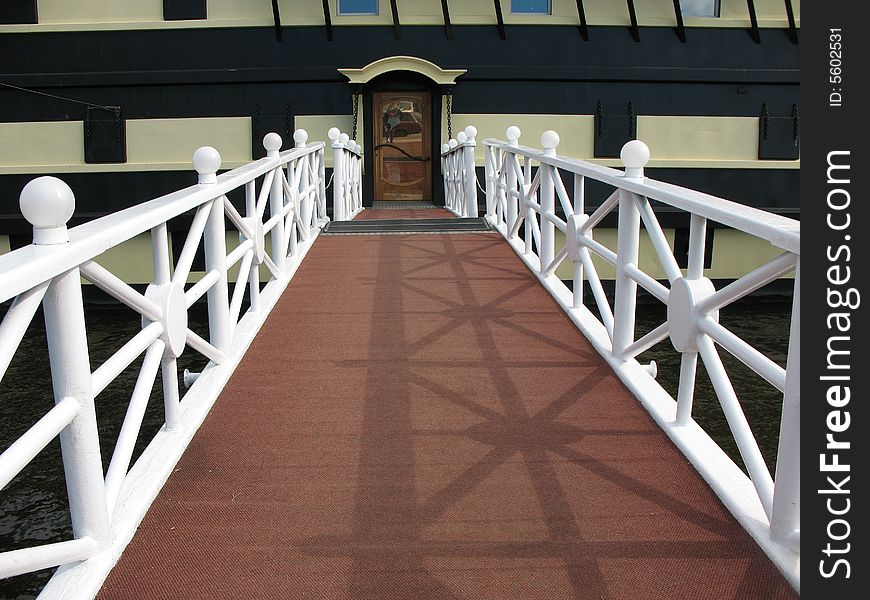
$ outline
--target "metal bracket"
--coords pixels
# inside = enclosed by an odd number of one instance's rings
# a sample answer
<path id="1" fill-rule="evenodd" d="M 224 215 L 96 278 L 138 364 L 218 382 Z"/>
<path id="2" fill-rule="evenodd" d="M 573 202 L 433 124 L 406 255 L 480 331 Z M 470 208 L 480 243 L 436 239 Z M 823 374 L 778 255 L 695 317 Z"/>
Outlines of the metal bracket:
<path id="1" fill-rule="evenodd" d="M 449 7 L 448 0 L 441 0 L 443 18 L 445 33 L 448 40 L 453 40 L 453 34 L 452 25 L 450 20 Z"/>
<path id="2" fill-rule="evenodd" d="M 640 37 L 637 18 L 635 9 L 634 0 L 627 0 L 627 3 L 630 20 L 631 23 L 630 28 L 631 35 L 635 42 L 640 42 Z"/>
<path id="3" fill-rule="evenodd" d="M 578 16 L 580 23 L 579 28 L 580 34 L 584 41 L 588 41 L 589 39 L 588 27 L 583 0 L 576 0 Z"/>
<path id="4" fill-rule="evenodd" d="M 792 0 L 784 0 L 789 27 L 788 32 L 788 36 L 794 45 L 799 43 L 799 35 L 797 29 Z"/>
<path id="5" fill-rule="evenodd" d="M 282 42 L 282 30 L 278 0 L 272 0 L 272 8 L 274 23 L 275 32 L 277 41 Z"/>
<path id="6" fill-rule="evenodd" d="M 761 43 L 759 26 L 755 7 L 754 0 L 747 0 L 747 5 L 749 13 L 751 26 L 749 33 L 754 42 L 757 44 Z"/>
<path id="7" fill-rule="evenodd" d="M 333 27 L 331 19 L 331 13 L 329 4 L 329 0 L 322 0 L 325 27 L 328 41 L 333 41 L 334 37 Z"/>
<path id="8" fill-rule="evenodd" d="M 393 22 L 394 36 L 396 41 L 401 41 L 401 27 L 399 14 L 397 4 L 397 0 L 390 0 Z"/>
<path id="9" fill-rule="evenodd" d="M 497 27 L 500 39 L 502 40 L 506 40 L 506 33 L 503 15 L 502 8 L 500 0 L 493 0 L 494 6 L 497 22 Z"/>
<path id="10" fill-rule="evenodd" d="M 673 0 L 676 23 L 677 26 L 675 30 L 677 36 L 681 43 L 686 43 L 687 40 L 680 0 Z"/>

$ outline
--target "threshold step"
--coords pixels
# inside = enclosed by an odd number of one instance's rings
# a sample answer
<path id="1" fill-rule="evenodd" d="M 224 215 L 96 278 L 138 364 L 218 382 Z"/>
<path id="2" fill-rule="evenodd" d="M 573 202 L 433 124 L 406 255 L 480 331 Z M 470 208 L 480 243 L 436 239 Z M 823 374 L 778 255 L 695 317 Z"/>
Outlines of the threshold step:
<path id="1" fill-rule="evenodd" d="M 402 234 L 413 233 L 476 233 L 492 231 L 487 221 L 482 217 L 476 218 L 407 219 L 398 219 L 347 221 L 331 222 L 323 229 L 323 234 L 328 235 Z"/>

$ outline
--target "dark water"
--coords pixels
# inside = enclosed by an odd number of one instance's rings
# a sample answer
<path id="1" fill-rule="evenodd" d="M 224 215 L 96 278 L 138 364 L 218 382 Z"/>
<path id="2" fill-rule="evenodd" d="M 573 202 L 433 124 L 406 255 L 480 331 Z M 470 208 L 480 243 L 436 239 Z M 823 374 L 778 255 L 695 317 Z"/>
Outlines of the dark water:
<path id="1" fill-rule="evenodd" d="M 72 538 L 59 444 L 56 439 L 3 491 L 0 500 L 0 551 Z M 53 406 L 43 319 L 38 313 L 0 385 L 1 407 L 0 448 L 4 449 Z M 787 350 L 791 301 L 781 298 L 775 301 L 753 300 L 727 308 L 720 316 L 720 322 L 784 367 Z M 772 470 L 775 463 L 782 395 L 723 350 L 722 357 L 764 455 Z M 141 328 L 138 315 L 124 308 L 90 305 L 86 308 L 92 368 L 98 366 Z M 140 358 L 96 399 L 104 468 L 108 465 L 140 363 Z M 695 418 L 740 465 L 740 458 L 700 360 L 695 397 Z M 638 358 L 643 362 L 654 360 L 658 363 L 658 380 L 675 398 L 677 389 L 680 358 L 667 339 Z M 0 599 L 33 599 L 54 571 L 48 570 L 0 581 Z M 133 460 L 163 424 L 162 400 L 158 375 Z M 665 320 L 665 307 L 658 304 L 643 304 L 638 307 L 638 337 Z M 204 306 L 196 306 L 190 313 L 190 327 L 202 335 L 208 330 Z M 179 369 L 201 370 L 206 360 L 188 349 L 179 359 Z"/>
<path id="2" fill-rule="evenodd" d="M 768 298 L 762 297 L 747 300 L 725 308 L 720 313 L 720 323 L 782 367 L 786 366 L 792 300 L 780 297 Z M 782 400 L 783 394 L 723 349 L 717 346 L 722 361 L 770 471 L 774 472 L 779 434 Z M 729 455 L 738 465 L 743 466 L 740 456 L 708 376 L 699 357 L 694 400 L 693 417 Z M 643 364 L 655 359 L 658 367 L 657 381 L 676 399 L 681 358 L 667 339 L 637 358 Z M 663 304 L 638 305 L 638 338 L 666 320 L 666 310 Z"/>
<path id="3" fill-rule="evenodd" d="M 0 551 L 71 539 L 72 535 L 59 441 L 55 438 L 0 494 Z M 37 313 L 0 385 L 0 449 L 4 449 L 53 407 L 53 400 L 43 317 Z M 100 365 L 141 329 L 140 317 L 132 311 L 119 306 L 87 305 L 86 313 L 92 369 Z M 141 356 L 95 399 L 104 470 L 107 468 L 142 361 Z M 50 569 L 0 581 L 0 599 L 32 599 L 38 594 L 55 569 Z M 133 462 L 163 424 L 163 403 L 159 374 L 153 389 L 134 454 Z M 189 316 L 189 327 L 203 336 L 207 331 L 207 316 L 204 305 L 192 307 Z M 207 361 L 189 349 L 178 359 L 180 375 L 185 368 L 200 372 Z M 179 377 L 182 394 L 185 388 Z M 0 308 L 0 315 L 5 314 L 5 308 Z"/>

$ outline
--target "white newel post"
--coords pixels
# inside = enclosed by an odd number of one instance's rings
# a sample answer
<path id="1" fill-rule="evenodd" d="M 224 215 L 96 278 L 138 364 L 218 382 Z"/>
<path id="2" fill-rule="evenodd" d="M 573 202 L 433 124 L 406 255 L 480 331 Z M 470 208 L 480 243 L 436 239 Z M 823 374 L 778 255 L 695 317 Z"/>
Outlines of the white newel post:
<path id="1" fill-rule="evenodd" d="M 255 312 L 260 309 L 260 302 L 259 300 L 260 292 L 259 288 L 260 284 L 260 270 L 258 265 L 256 268 L 251 268 L 249 273 L 248 286 L 250 297 L 250 309 Z M 251 223 L 256 216 L 256 196 L 255 181 L 250 181 L 245 185 L 246 207 L 245 216 Z M 256 255 L 256 247 L 255 249 L 255 257 Z"/>
<path id="2" fill-rule="evenodd" d="M 697 370 L 698 354 L 697 350 L 689 349 L 684 349 L 681 354 L 681 359 L 677 399 L 676 425 L 684 426 L 690 422 L 692 413 Z M 704 275 L 704 260 L 706 241 L 706 219 L 693 213 L 690 218 L 690 229 L 687 274 L 686 280 L 700 280 Z"/>
<path id="3" fill-rule="evenodd" d="M 450 166 L 450 207 L 457 215 L 462 216 L 462 210 L 459 203 L 459 194 L 457 190 L 457 183 L 459 180 L 459 174 L 460 166 L 457 162 L 456 157 L 457 153 L 453 152 L 459 144 L 459 140 L 451 137 L 447 144 L 450 148 L 450 153 L 446 156 Z M 465 134 L 460 132 L 463 137 Z"/>
<path id="4" fill-rule="evenodd" d="M 461 216 L 465 217 L 469 216 L 468 210 L 467 191 L 467 180 L 466 165 L 464 147 L 454 153 L 457 177 L 456 180 L 456 186 L 458 202 L 458 210 Z M 467 141 L 467 136 L 463 130 L 457 134 L 457 140 L 458 146 L 464 145 Z"/>
<path id="5" fill-rule="evenodd" d="M 541 163 L 539 167 L 541 175 L 540 184 L 541 214 L 541 236 L 540 265 L 541 273 L 544 273 L 553 261 L 555 253 L 555 225 L 549 218 L 555 215 L 555 193 L 554 170 L 548 165 Z M 556 131 L 548 130 L 541 135 L 541 143 L 544 155 L 555 157 L 557 148 L 560 142 L 560 138 Z"/>
<path id="6" fill-rule="evenodd" d="M 167 346 L 161 358 L 161 378 L 164 401 L 165 425 L 168 430 L 176 429 L 180 416 L 180 397 L 177 373 L 177 363 L 176 358 Z M 169 251 L 169 239 L 167 225 L 163 223 L 151 229 L 152 256 L 154 271 L 153 286 L 169 286 L 171 282 L 171 273 Z"/>
<path id="7" fill-rule="evenodd" d="M 524 253 L 528 255 L 532 254 L 533 248 L 533 238 L 532 219 L 536 217 L 534 211 L 529 201 L 535 201 L 535 195 L 531 193 L 532 181 L 532 162 L 530 157 L 524 157 L 523 164 L 523 169 L 524 183 L 522 187 L 521 201 L 522 209 L 524 216 Z"/>
<path id="8" fill-rule="evenodd" d="M 441 148 L 442 153 L 441 157 L 444 192 L 444 201 L 445 207 L 450 207 L 450 180 L 449 157 L 448 153 L 450 149 L 449 143 L 444 143 Z"/>
<path id="9" fill-rule="evenodd" d="M 786 376 L 777 460 L 771 522 L 771 539 L 789 546 L 796 552 L 800 552 L 800 343 L 800 258 L 796 266 Z"/>
<path id="10" fill-rule="evenodd" d="M 343 195 L 344 189 L 344 150 L 343 145 L 338 141 L 341 134 L 339 128 L 333 127 L 328 130 L 328 138 L 330 139 L 333 152 L 333 177 L 332 184 L 333 188 L 332 192 L 333 202 L 333 219 L 336 221 L 342 221 L 346 220 Z"/>
<path id="11" fill-rule="evenodd" d="M 484 145 L 485 188 L 485 200 L 486 216 L 490 218 L 495 218 L 497 214 L 496 207 L 496 200 L 493 191 L 493 178 L 496 171 L 495 164 L 494 152 L 491 147 Z"/>
<path id="12" fill-rule="evenodd" d="M 353 212 L 356 213 L 362 208 L 362 190 L 361 186 L 362 176 L 362 146 L 354 140 L 355 147 L 357 152 L 352 158 L 353 170 L 352 169 L 353 179 L 353 192 L 352 196 L 353 200 Z"/>
<path id="13" fill-rule="evenodd" d="M 286 269 L 287 248 L 286 244 L 284 218 L 278 220 L 271 232 L 271 244 L 273 261 L 278 268 L 279 272 L 284 273 Z M 279 164 L 276 168 L 270 191 L 270 214 L 273 216 L 281 213 L 284 206 L 284 193 L 281 175 L 282 170 Z M 279 134 L 271 132 L 264 137 L 263 142 L 267 158 L 278 159 L 283 141 Z"/>
<path id="14" fill-rule="evenodd" d="M 503 168 L 507 170 L 505 179 L 507 188 L 505 192 L 506 196 L 506 226 L 508 231 L 512 231 L 518 216 L 518 199 L 511 194 L 517 191 L 517 187 L 518 177 L 515 169 L 514 158 L 517 156 L 506 149 Z M 521 134 L 520 128 L 516 126 L 512 126 L 507 129 L 506 134 L 508 145 L 512 148 L 518 148 Z M 511 239 L 516 238 L 515 234 Z"/>
<path id="15" fill-rule="evenodd" d="M 110 533 L 107 503 L 91 379 L 91 374 L 79 268 L 75 267 L 53 279 L 43 300 L 43 306 L 55 404 L 72 397 L 78 404 L 77 416 L 59 434 L 61 446 L 74 538 L 90 537 L 102 546 L 108 541 Z M 65 182 L 53 177 L 39 177 L 26 185 L 20 194 L 20 207 L 23 215 L 33 226 L 34 244 L 38 246 L 62 245 L 69 242 L 66 224 L 74 212 L 75 201 L 73 192 Z"/>
<path id="16" fill-rule="evenodd" d="M 617 255 L 613 339 L 612 350 L 615 357 L 624 359 L 624 351 L 634 340 L 637 284 L 627 273 L 627 269 L 637 265 L 639 252 L 640 224 L 640 215 L 634 194 L 620 189 L 619 194 Z M 620 156 L 625 166 L 624 178 L 629 179 L 643 179 L 643 168 L 649 159 L 649 148 L 640 140 L 633 140 L 624 145 Z"/>
<path id="17" fill-rule="evenodd" d="M 304 195 L 300 195 L 300 204 L 301 220 L 303 224 L 302 239 L 307 240 L 310 236 L 312 209 L 310 195 L 308 191 L 310 179 L 306 162 L 308 157 L 303 157 L 297 160 L 302 161 L 301 171 L 299 179 L 299 189 L 305 191 Z M 308 133 L 303 129 L 299 129 L 294 132 L 294 137 L 295 147 L 300 149 L 307 147 Z"/>
<path id="18" fill-rule="evenodd" d="M 215 270 L 218 274 L 218 281 L 207 291 L 210 341 L 215 348 L 228 356 L 231 343 L 231 334 L 229 310 L 228 281 L 226 263 L 226 246 L 223 197 L 219 196 L 211 201 L 212 205 L 204 232 L 205 271 Z M 196 150 L 193 156 L 193 165 L 199 176 L 199 184 L 204 186 L 216 184 L 217 180 L 217 171 L 220 167 L 221 157 L 217 150 L 212 147 L 206 146 Z"/>
<path id="19" fill-rule="evenodd" d="M 463 184 L 465 187 L 465 215 L 469 217 L 479 217 L 478 205 L 475 161 L 476 141 L 477 129 L 473 126 L 468 126 L 464 131 L 466 138 L 466 145 L 463 149 L 463 154 L 462 159 L 464 163 L 465 171 L 465 180 Z"/>
<path id="20" fill-rule="evenodd" d="M 317 152 L 317 175 L 318 179 L 317 186 L 317 190 L 318 211 L 321 219 L 327 220 L 327 211 L 326 185 L 325 168 L 325 160 L 326 154 L 325 147 Z"/>
<path id="21" fill-rule="evenodd" d="M 338 139 L 343 148 L 343 156 L 342 167 L 343 167 L 341 199 L 346 220 L 352 212 L 350 205 L 352 180 L 350 175 L 350 171 L 352 153 L 350 151 L 351 145 L 349 135 L 345 133 L 341 133 Z"/>
<path id="22" fill-rule="evenodd" d="M 585 209 L 585 176 L 578 174 L 574 174 L 574 191 L 573 216 L 569 220 L 573 227 L 566 230 L 566 241 L 570 240 L 569 236 L 573 236 L 575 241 L 579 247 L 580 240 L 577 239 L 577 223 L 584 221 Z M 573 308 L 578 309 L 583 306 L 583 282 L 584 278 L 583 267 L 578 250 L 577 257 L 571 257 L 572 265 Z"/>

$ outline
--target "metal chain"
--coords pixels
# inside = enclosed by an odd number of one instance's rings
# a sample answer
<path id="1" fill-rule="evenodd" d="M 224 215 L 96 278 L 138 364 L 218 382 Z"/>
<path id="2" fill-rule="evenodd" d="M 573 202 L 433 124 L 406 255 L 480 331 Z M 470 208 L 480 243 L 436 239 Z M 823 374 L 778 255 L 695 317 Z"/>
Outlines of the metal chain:
<path id="1" fill-rule="evenodd" d="M 604 133 L 604 117 L 605 117 L 603 104 L 599 99 L 596 110 L 598 118 L 598 128 L 597 133 L 598 137 L 603 137 Z"/>
<path id="2" fill-rule="evenodd" d="M 794 104 L 792 109 L 793 125 L 793 140 L 797 143 L 799 136 L 799 127 L 800 119 L 798 105 Z"/>
<path id="3" fill-rule="evenodd" d="M 447 120 L 447 126 L 448 140 L 453 139 L 452 130 L 452 115 L 451 111 L 452 107 L 452 93 L 448 92 L 446 98 Z"/>
<path id="4" fill-rule="evenodd" d="M 354 93 L 353 98 L 353 120 L 351 140 L 356 140 L 357 138 L 358 121 L 359 101 L 359 94 Z"/>

